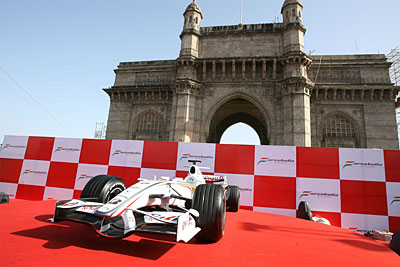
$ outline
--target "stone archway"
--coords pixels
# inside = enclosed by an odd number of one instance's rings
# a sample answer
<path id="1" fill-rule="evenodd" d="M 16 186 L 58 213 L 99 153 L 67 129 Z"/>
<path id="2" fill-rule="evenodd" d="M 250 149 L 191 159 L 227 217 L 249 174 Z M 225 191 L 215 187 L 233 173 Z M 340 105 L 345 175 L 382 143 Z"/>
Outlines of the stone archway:
<path id="1" fill-rule="evenodd" d="M 252 127 L 257 133 L 260 139 L 261 145 L 268 145 L 269 143 L 267 127 L 267 122 L 266 117 L 260 109 L 255 104 L 248 100 L 242 97 L 238 96 L 231 99 L 219 106 L 213 114 L 209 124 L 209 128 L 207 142 L 210 143 L 219 143 L 223 134 L 227 128 L 237 123 L 241 122 L 246 124 Z"/>

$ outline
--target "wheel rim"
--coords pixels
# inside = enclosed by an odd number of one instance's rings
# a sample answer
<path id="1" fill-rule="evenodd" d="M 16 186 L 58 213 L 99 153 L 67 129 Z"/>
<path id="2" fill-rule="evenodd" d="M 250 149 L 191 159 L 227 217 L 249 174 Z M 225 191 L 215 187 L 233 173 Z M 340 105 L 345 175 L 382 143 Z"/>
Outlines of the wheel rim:
<path id="1" fill-rule="evenodd" d="M 107 202 L 108 202 L 115 197 L 120 193 L 122 192 L 122 189 L 120 188 L 114 188 L 108 195 L 106 201 Z"/>

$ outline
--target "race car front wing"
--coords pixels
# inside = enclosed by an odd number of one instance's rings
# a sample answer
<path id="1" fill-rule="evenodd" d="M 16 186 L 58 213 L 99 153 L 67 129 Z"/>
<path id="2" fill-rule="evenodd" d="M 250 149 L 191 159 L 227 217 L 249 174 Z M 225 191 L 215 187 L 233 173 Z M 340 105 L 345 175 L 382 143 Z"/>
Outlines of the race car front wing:
<path id="1" fill-rule="evenodd" d="M 136 232 L 152 232 L 176 235 L 176 242 L 182 241 L 187 242 L 195 236 L 201 229 L 196 226 L 195 217 L 199 216 L 198 211 L 193 209 L 185 210 L 181 212 L 173 211 L 145 211 L 137 209 L 132 209 L 128 207 L 121 215 L 113 217 L 99 216 L 96 212 L 99 208 L 103 207 L 104 203 L 90 202 L 94 199 L 77 199 L 75 200 L 63 200 L 57 202 L 54 215 L 53 222 L 67 220 L 84 223 L 91 225 L 99 235 L 110 238 L 122 238 L 130 235 Z"/>

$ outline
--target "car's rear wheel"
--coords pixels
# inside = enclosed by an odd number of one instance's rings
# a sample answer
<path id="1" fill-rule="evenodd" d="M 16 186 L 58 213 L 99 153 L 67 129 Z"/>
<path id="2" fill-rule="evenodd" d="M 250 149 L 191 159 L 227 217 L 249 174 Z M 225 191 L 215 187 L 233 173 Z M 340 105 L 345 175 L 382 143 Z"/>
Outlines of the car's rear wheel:
<path id="1" fill-rule="evenodd" d="M 81 198 L 92 198 L 97 199 L 97 202 L 106 203 L 126 189 L 126 187 L 122 179 L 114 176 L 102 175 L 97 175 L 90 180 L 85 186 L 81 194 Z"/>
<path id="2" fill-rule="evenodd" d="M 211 242 L 216 242 L 221 239 L 224 233 L 225 223 L 226 204 L 225 200 L 225 196 L 223 187 L 219 185 L 207 184 L 200 184 L 196 189 L 193 197 L 192 204 L 192 208 L 199 212 L 199 216 L 196 220 L 196 225 L 202 229 L 196 236 L 197 239 L 206 241 Z"/>
<path id="3" fill-rule="evenodd" d="M 227 207 L 227 211 L 232 212 L 237 212 L 239 208 L 240 192 L 240 188 L 237 186 L 228 186 L 228 192 Z"/>

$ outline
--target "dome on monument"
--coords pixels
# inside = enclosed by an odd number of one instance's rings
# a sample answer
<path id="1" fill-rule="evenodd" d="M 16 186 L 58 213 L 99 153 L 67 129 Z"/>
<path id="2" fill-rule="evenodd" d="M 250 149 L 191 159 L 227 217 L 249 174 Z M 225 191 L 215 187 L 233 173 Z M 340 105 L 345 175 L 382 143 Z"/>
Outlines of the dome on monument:
<path id="1" fill-rule="evenodd" d="M 189 5 L 186 9 L 185 12 L 186 13 L 190 11 L 195 11 L 201 14 L 202 13 L 200 8 L 196 1 L 197 0 L 192 0 L 194 1 L 190 4 Z"/>
<path id="2" fill-rule="evenodd" d="M 285 0 L 284 4 L 283 2 L 283 7 L 290 4 L 298 4 L 302 5 L 302 4 L 300 0 Z"/>

